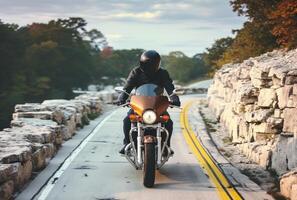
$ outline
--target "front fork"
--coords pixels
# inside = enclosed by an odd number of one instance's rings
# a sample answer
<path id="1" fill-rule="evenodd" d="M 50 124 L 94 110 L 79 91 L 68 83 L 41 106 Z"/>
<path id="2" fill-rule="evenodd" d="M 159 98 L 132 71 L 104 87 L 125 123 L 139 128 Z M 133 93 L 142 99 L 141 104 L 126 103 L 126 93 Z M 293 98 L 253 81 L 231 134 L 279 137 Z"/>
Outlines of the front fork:
<path id="1" fill-rule="evenodd" d="M 137 169 L 141 169 L 143 164 L 143 156 L 142 152 L 144 140 L 144 129 L 147 128 L 154 128 L 156 129 L 157 151 L 157 168 L 159 168 L 168 160 L 169 156 L 169 153 L 167 157 L 168 158 L 162 159 L 162 155 L 164 151 L 167 147 L 167 143 L 169 136 L 169 132 L 159 123 L 155 125 L 144 125 L 138 122 L 136 127 L 133 123 L 129 135 L 130 141 L 130 145 L 127 146 L 125 151 L 125 155 L 129 162 Z M 127 151 L 130 147 L 131 144 L 134 154 L 134 160 L 135 161 L 131 160 L 130 155 L 126 154 L 129 151 Z M 137 149 L 136 149 L 132 134 L 137 130 Z M 161 131 L 165 132 L 166 136 L 163 147 L 162 146 L 162 140 Z"/>
<path id="2" fill-rule="evenodd" d="M 137 125 L 138 132 L 137 139 L 137 162 L 138 166 L 141 166 L 143 162 L 142 155 L 142 150 L 141 152 L 143 145 L 142 143 L 143 131 L 141 127 L 139 122 Z"/>
<path id="3" fill-rule="evenodd" d="M 161 128 L 158 127 L 162 125 L 158 124 L 157 132 L 156 136 L 157 140 L 157 164 L 158 166 L 161 165 L 162 151 L 161 147 L 162 145 L 161 129 Z"/>

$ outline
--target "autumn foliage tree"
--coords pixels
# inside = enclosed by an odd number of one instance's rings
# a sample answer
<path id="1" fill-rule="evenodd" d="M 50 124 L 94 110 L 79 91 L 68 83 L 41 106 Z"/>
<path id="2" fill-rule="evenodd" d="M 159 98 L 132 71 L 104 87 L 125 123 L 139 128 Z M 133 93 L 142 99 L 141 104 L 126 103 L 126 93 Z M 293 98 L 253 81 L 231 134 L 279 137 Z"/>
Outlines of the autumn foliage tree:
<path id="1" fill-rule="evenodd" d="M 285 47 L 292 48 L 297 47 L 297 1 L 295 0 L 284 0 L 280 2 L 279 2 L 274 10 L 268 14 L 269 19 L 272 20 L 269 22 L 273 25 L 272 32 L 277 38 L 277 42 L 281 45 Z"/>
<path id="2" fill-rule="evenodd" d="M 241 29 L 232 31 L 236 33 L 231 45 L 223 52 L 219 58 L 210 56 L 216 52 L 216 50 L 212 48 L 207 49 L 205 56 L 206 58 L 211 59 L 208 63 L 218 68 L 227 63 L 232 63 L 241 62 L 249 57 L 253 57 L 278 48 L 287 48 L 289 49 L 297 47 L 297 0 L 229 0 L 234 12 L 241 16 L 247 17 L 247 21 Z"/>
<path id="3" fill-rule="evenodd" d="M 292 48 L 297 47 L 297 41 L 296 37 L 297 33 L 297 0 L 260 0 L 256 1 L 252 0 L 231 0 L 230 2 L 233 9 L 236 12 L 240 15 L 248 17 L 250 22 L 255 23 L 263 27 L 263 26 L 269 29 L 268 31 L 274 35 L 278 43 L 281 47 L 285 47 Z"/>

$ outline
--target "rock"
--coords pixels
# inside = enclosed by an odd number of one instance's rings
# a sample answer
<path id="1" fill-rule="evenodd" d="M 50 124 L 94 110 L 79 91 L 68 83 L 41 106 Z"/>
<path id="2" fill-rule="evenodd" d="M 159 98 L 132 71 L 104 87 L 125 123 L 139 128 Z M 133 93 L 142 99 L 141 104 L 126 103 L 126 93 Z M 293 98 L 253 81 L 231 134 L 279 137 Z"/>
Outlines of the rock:
<path id="1" fill-rule="evenodd" d="M 0 185 L 9 180 L 13 178 L 14 170 L 13 166 L 10 164 L 0 164 Z"/>
<path id="2" fill-rule="evenodd" d="M 252 78 L 251 81 L 252 85 L 257 88 L 267 88 L 272 86 L 273 85 L 272 80 L 262 79 Z"/>
<path id="3" fill-rule="evenodd" d="M 16 175 L 14 179 L 15 188 L 18 190 L 22 188 L 25 184 L 26 183 L 28 182 L 30 178 L 32 173 L 32 169 L 33 169 L 31 160 L 28 160 L 28 161 L 21 163 L 18 162 L 13 164 L 15 168 L 16 172 Z"/>
<path id="4" fill-rule="evenodd" d="M 13 114 L 13 119 L 24 118 L 34 118 L 47 120 L 51 120 L 55 121 L 59 124 L 61 124 L 63 120 L 63 117 L 60 112 L 56 111 L 40 111 L 38 112 L 18 112 Z"/>
<path id="5" fill-rule="evenodd" d="M 262 68 L 256 67 L 257 66 L 253 67 L 252 67 L 250 71 L 250 77 L 257 79 L 263 79 L 267 80 L 265 79 L 271 80 L 270 76 L 269 78 L 268 75 L 268 70 L 266 70 Z"/>
<path id="6" fill-rule="evenodd" d="M 293 85 L 285 85 L 285 86 L 280 88 L 276 90 L 278 103 L 278 107 L 281 109 L 284 109 L 287 105 L 289 98 L 289 97 L 293 92 Z"/>
<path id="7" fill-rule="evenodd" d="M 282 118 L 282 110 L 278 109 L 275 109 L 274 112 L 274 117 L 277 118 Z"/>
<path id="8" fill-rule="evenodd" d="M 45 107 L 38 103 L 27 103 L 23 104 L 19 104 L 15 105 L 15 112 L 25 112 L 40 111 L 44 111 L 46 110 Z"/>
<path id="9" fill-rule="evenodd" d="M 280 180 L 280 188 L 282 195 L 283 195 L 287 198 L 296 199 L 296 197 L 292 195 L 295 194 L 295 190 L 293 193 L 292 190 L 297 186 L 292 186 L 297 184 L 297 169 L 295 169 L 283 175 Z"/>
<path id="10" fill-rule="evenodd" d="M 284 119 L 283 132 L 287 132 L 291 133 L 292 137 L 293 135 L 293 134 L 297 127 L 297 108 L 287 108 L 285 109 L 284 110 Z"/>
<path id="11" fill-rule="evenodd" d="M 259 90 L 251 85 L 249 84 L 243 84 L 245 85 L 241 85 L 241 87 L 237 89 L 236 97 L 235 98 L 235 102 L 240 103 L 244 105 L 248 104 L 252 104 L 256 102 L 258 98 L 257 98 L 259 94 Z"/>
<path id="12" fill-rule="evenodd" d="M 271 168 L 275 170 L 278 175 L 280 175 L 286 172 L 288 168 L 287 155 L 287 148 L 288 138 L 283 136 L 281 136 L 276 139 L 276 143 L 274 147 L 272 149 Z"/>
<path id="13" fill-rule="evenodd" d="M 273 103 L 276 99 L 276 93 L 274 89 L 266 88 L 265 89 L 261 89 L 260 92 L 258 99 L 258 105 L 261 107 L 269 108 L 273 106 Z"/>
<path id="14" fill-rule="evenodd" d="M 72 137 L 75 132 L 77 127 L 82 127 L 89 122 L 89 115 L 97 116 L 102 109 L 100 101 L 102 94 L 95 93 L 78 96 L 75 100 L 46 100 L 42 104 L 34 103 L 19 104 L 15 106 L 15 111 L 11 124 L 11 128 L 7 128 L 0 132 L 0 199 L 13 199 L 12 193 L 21 189 L 30 179 L 33 172 L 37 172 L 44 168 L 55 154 L 63 141 Z"/>
<path id="15" fill-rule="evenodd" d="M 278 67 L 274 67 L 270 69 L 269 76 L 272 77 L 273 85 L 278 87 L 280 86 L 284 86 L 285 82 L 286 72 L 284 72 L 280 70 L 279 69 Z"/>
<path id="16" fill-rule="evenodd" d="M 256 110 L 251 112 L 247 112 L 244 114 L 245 118 L 246 121 L 252 123 L 265 122 L 268 118 L 269 117 L 272 115 L 273 111 L 273 109 L 258 109 L 260 110 Z"/>
<path id="17" fill-rule="evenodd" d="M 43 151 L 44 149 L 45 155 L 46 163 L 56 154 L 57 150 L 57 148 L 51 143 L 46 144 L 42 145 Z"/>
<path id="18" fill-rule="evenodd" d="M 211 107 L 214 111 L 216 118 L 219 120 L 222 113 L 225 107 L 225 103 L 226 104 L 222 98 L 218 99 L 216 99 L 218 98 L 214 96 L 210 98 L 209 99 L 209 107 Z"/>
<path id="19" fill-rule="evenodd" d="M 291 188 L 291 194 L 290 199 L 293 200 L 297 200 L 297 184 L 293 184 Z"/>
<path id="20" fill-rule="evenodd" d="M 269 167 L 271 157 L 272 153 L 271 150 L 269 146 L 260 146 L 258 151 L 260 152 L 259 155 L 259 162 L 258 162 L 260 166 L 264 167 L 266 169 L 270 168 Z"/>
<path id="21" fill-rule="evenodd" d="M 243 138 L 245 142 L 250 142 L 251 137 L 250 139 L 249 134 L 249 123 L 248 123 L 242 118 L 240 119 L 239 128 L 239 137 Z"/>
<path id="22" fill-rule="evenodd" d="M 229 135 L 246 156 L 252 161 L 257 163 L 264 167 L 273 169 L 279 175 L 297 167 L 297 65 L 297 49 L 287 51 L 280 50 L 267 53 L 254 58 L 250 58 L 242 63 L 224 65 L 214 76 L 213 83 L 209 89 L 208 94 L 209 107 L 215 112 L 217 117 L 224 125 L 228 131 Z"/>
<path id="23" fill-rule="evenodd" d="M 37 171 L 44 168 L 46 164 L 46 161 L 45 152 L 43 148 L 39 148 L 41 149 L 36 150 L 32 155 L 33 171 Z"/>
<path id="24" fill-rule="evenodd" d="M 272 78 L 272 83 L 274 87 L 278 88 L 282 86 L 284 86 L 284 80 L 285 74 L 284 74 L 282 79 L 277 77 L 278 76 L 273 75 Z"/>
<path id="25" fill-rule="evenodd" d="M 253 127 L 253 131 L 256 133 L 266 133 L 275 134 L 279 133 L 279 130 L 277 129 L 277 125 L 273 123 L 269 122 L 265 122 L 258 124 L 254 124 Z"/>
<path id="26" fill-rule="evenodd" d="M 273 139 L 274 139 L 275 135 L 274 133 L 265 133 L 259 132 L 255 132 L 253 133 L 255 141 L 259 142 L 263 141 L 267 142 L 265 141 L 269 141 Z"/>
<path id="27" fill-rule="evenodd" d="M 24 162 L 31 159 L 31 157 L 32 145 L 28 142 L 27 142 L 23 136 L 21 136 L 2 131 L 1 133 L 0 131 L 0 163 L 7 164 L 17 162 Z"/>
<path id="28" fill-rule="evenodd" d="M 14 184 L 15 183 L 11 180 L 10 180 L 6 182 L 1 185 L 0 186 L 0 199 L 3 200 L 9 200 L 13 198 Z"/>
<path id="29" fill-rule="evenodd" d="M 14 135 L 21 135 L 26 139 L 32 143 L 40 143 L 42 144 L 47 143 L 51 143 L 55 142 L 56 136 L 56 132 L 52 131 L 54 130 L 46 127 L 40 127 L 42 126 L 37 127 L 37 126 L 26 125 L 20 128 L 18 127 L 16 127 L 6 129 L 4 129 L 4 131 Z"/>
<path id="30" fill-rule="evenodd" d="M 285 80 L 285 84 L 288 85 L 296 84 L 297 82 L 297 70 L 291 70 L 293 71 L 289 71 L 286 75 Z"/>
<path id="31" fill-rule="evenodd" d="M 12 120 L 11 123 L 12 128 L 29 127 L 33 127 L 33 129 L 40 128 L 48 131 L 54 136 L 49 136 L 52 137 L 55 139 L 55 145 L 59 146 L 61 145 L 63 141 L 62 134 L 62 130 L 63 126 L 59 125 L 55 122 L 50 120 L 44 120 L 32 118 L 17 118 L 19 119 Z M 38 129 L 35 133 L 41 136 L 42 132 L 41 133 Z M 29 138 L 28 138 L 29 140 L 31 139 Z"/>

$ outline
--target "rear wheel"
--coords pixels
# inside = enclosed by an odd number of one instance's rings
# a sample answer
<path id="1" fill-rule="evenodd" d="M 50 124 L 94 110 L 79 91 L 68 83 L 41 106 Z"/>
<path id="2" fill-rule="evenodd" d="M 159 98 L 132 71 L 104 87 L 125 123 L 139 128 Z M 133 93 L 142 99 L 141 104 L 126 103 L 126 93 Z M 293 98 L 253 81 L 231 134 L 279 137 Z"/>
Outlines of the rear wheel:
<path id="1" fill-rule="evenodd" d="M 153 143 L 148 143 L 144 145 L 144 168 L 143 173 L 144 171 L 143 178 L 143 182 L 144 186 L 150 188 L 154 186 L 155 178 L 155 166 L 156 162 L 155 157 L 155 144 Z"/>

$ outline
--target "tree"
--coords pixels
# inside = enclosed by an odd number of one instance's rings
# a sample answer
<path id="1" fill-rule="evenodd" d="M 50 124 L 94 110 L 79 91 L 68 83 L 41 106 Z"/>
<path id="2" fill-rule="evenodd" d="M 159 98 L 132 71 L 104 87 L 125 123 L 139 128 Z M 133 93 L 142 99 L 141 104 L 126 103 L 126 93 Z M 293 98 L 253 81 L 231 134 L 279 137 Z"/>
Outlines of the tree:
<path id="1" fill-rule="evenodd" d="M 252 0 L 230 0 L 230 3 L 233 9 L 233 11 L 238 13 L 238 15 L 243 16 L 247 16 L 250 21 L 261 24 L 262 25 L 269 25 L 269 21 L 268 16 L 271 11 L 275 9 L 278 3 L 282 1 L 283 0 L 256 0 L 258 1 Z"/>
<path id="2" fill-rule="evenodd" d="M 133 49 L 129 50 L 113 50 L 112 55 L 108 57 L 103 57 L 100 66 L 101 67 L 105 68 L 102 70 L 103 76 L 114 77 L 127 77 L 131 69 L 137 66 L 138 66 L 140 56 L 143 52 L 145 50 L 141 49 Z"/>
<path id="3" fill-rule="evenodd" d="M 172 52 L 167 56 L 162 56 L 162 63 L 164 67 L 168 70 L 170 74 L 173 79 L 178 81 L 181 83 L 186 83 L 198 78 L 203 77 L 207 74 L 207 69 L 202 60 L 196 57 L 191 58 L 186 56 L 185 54 L 179 51 L 175 51 L 177 52 Z"/>
<path id="4" fill-rule="evenodd" d="M 100 51 L 93 48 L 91 42 L 84 38 L 86 22 L 80 18 L 70 18 L 64 19 L 53 20 L 48 23 L 35 23 L 23 27 L 19 27 L 14 24 L 5 24 L 0 21 L 0 67 L 1 71 L 0 76 L 0 128 L 8 126 L 13 107 L 16 103 L 33 102 L 39 102 L 45 99 L 52 98 L 68 98 L 73 97 L 72 89 L 78 87 L 83 88 L 94 81 L 95 66 L 101 61 L 97 59 Z M 92 30 L 93 36 L 96 34 L 96 39 L 100 38 L 99 31 Z"/>
<path id="5" fill-rule="evenodd" d="M 203 54 L 202 58 L 205 64 L 211 69 L 210 74 L 211 75 L 213 75 L 213 72 L 221 66 L 219 65 L 218 64 L 218 60 L 220 60 L 223 56 L 224 52 L 230 47 L 233 42 L 234 39 L 230 37 L 225 37 L 227 38 L 222 38 L 215 41 L 211 47 L 206 49 L 207 51 Z"/>
<path id="6" fill-rule="evenodd" d="M 220 59 L 216 60 L 216 66 L 219 67 L 227 63 L 236 63 L 241 62 L 246 59 L 250 57 L 254 57 L 264 53 L 268 51 L 271 51 L 278 46 L 276 42 L 276 38 L 268 31 L 266 26 L 259 26 L 258 24 L 251 22 L 246 22 L 243 28 L 239 30 L 231 45 L 227 48 L 225 50 L 222 55 Z"/>
<path id="7" fill-rule="evenodd" d="M 256 26 L 260 27 L 264 30 L 268 31 L 276 37 L 278 44 L 284 47 L 292 48 L 297 47 L 297 41 L 296 37 L 297 31 L 297 0 L 260 0 L 256 1 L 252 0 L 231 0 L 230 3 L 234 11 L 241 15 L 248 17 L 249 21 Z"/>
<path id="8" fill-rule="evenodd" d="M 270 22 L 273 26 L 272 32 L 277 38 L 277 42 L 284 47 L 292 48 L 297 47 L 297 1 L 295 0 L 284 0 L 280 2 L 277 5 L 276 9 L 272 12 L 268 14 L 269 18 L 272 21 Z"/>

